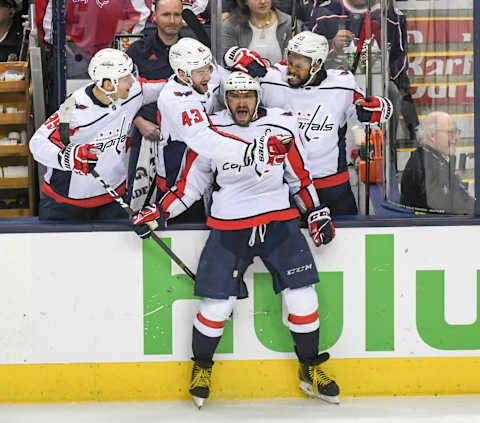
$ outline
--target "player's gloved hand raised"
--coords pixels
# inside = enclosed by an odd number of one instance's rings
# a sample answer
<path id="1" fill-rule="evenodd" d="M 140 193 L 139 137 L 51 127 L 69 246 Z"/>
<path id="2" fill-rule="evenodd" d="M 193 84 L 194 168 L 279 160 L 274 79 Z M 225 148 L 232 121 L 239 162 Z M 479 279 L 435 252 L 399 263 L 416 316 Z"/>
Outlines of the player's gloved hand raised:
<path id="1" fill-rule="evenodd" d="M 138 213 L 130 218 L 133 225 L 135 231 L 140 238 L 145 239 L 150 237 L 152 231 L 158 228 L 165 228 L 165 218 L 163 210 L 156 205 L 149 205 L 144 208 Z"/>
<path id="2" fill-rule="evenodd" d="M 323 244 L 328 244 L 335 236 L 335 229 L 332 221 L 330 215 L 330 208 L 323 206 L 311 209 L 307 217 L 307 221 L 309 229 L 309 233 L 317 247 Z"/>
<path id="3" fill-rule="evenodd" d="M 267 72 L 267 64 L 257 52 L 244 48 L 236 47 L 232 47 L 224 54 L 224 63 L 227 68 L 241 71 L 248 74 L 253 77 L 263 77 Z"/>
<path id="4" fill-rule="evenodd" d="M 59 165 L 65 170 L 74 172 L 82 175 L 86 175 L 93 170 L 97 163 L 100 151 L 91 144 L 69 144 L 61 150 L 58 154 Z"/>
<path id="5" fill-rule="evenodd" d="M 393 113 L 393 104 L 388 98 L 371 96 L 366 98 L 360 98 L 355 101 L 357 116 L 360 122 L 373 124 L 377 124 L 385 122 L 389 120 Z"/>
<path id="6" fill-rule="evenodd" d="M 284 161 L 290 149 L 292 141 L 291 135 L 277 134 L 279 135 L 271 135 L 267 138 L 266 136 L 257 137 L 249 147 L 247 151 L 246 165 L 254 163 L 260 167 L 260 170 L 264 173 L 268 173 L 269 167 L 283 164 Z"/>

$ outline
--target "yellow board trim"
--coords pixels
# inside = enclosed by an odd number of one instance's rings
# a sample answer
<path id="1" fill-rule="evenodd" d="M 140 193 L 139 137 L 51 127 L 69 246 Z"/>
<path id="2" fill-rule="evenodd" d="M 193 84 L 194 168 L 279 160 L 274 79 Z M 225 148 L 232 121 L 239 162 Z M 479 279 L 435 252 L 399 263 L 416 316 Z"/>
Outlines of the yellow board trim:
<path id="1" fill-rule="evenodd" d="M 189 400 L 188 388 L 192 362 L 141 362 L 136 363 L 48 364 L 26 365 L 0 365 L 0 402 L 124 401 L 173 400 Z M 480 357 L 447 357 L 443 358 L 392 358 L 336 359 L 329 360 L 324 366 L 325 371 L 338 382 L 343 396 L 413 395 L 462 394 L 480 393 Z M 298 387 L 296 360 L 219 361 L 214 365 L 211 399 L 254 399 L 299 397 L 303 396 Z"/>
<path id="2" fill-rule="evenodd" d="M 410 17 L 409 16 L 408 21 L 459 21 L 468 20 L 473 21 L 473 17 L 468 16 L 466 17 Z"/>

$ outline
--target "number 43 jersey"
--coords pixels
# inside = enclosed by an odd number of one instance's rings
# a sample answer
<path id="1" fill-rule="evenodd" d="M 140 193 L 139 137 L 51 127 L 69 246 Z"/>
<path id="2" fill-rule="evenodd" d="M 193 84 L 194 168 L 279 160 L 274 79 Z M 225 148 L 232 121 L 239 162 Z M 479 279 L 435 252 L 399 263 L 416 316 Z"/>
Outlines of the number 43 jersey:
<path id="1" fill-rule="evenodd" d="M 322 178 L 347 171 L 346 150 L 346 139 L 347 120 L 351 119 L 359 123 L 356 117 L 354 101 L 354 93 L 364 96 L 351 73 L 346 71 L 330 69 L 326 71 L 326 76 L 319 85 L 293 88 L 286 81 L 287 65 L 277 64 L 269 69 L 265 77 L 261 79 L 262 97 L 262 103 L 267 107 L 280 107 L 292 112 L 298 119 L 300 132 L 304 139 L 313 178 Z"/>
<path id="2" fill-rule="evenodd" d="M 211 159 L 225 159 L 229 158 L 238 164 L 243 165 L 247 160 L 247 149 L 250 142 L 239 137 L 232 137 L 229 133 L 216 131 L 210 121 L 208 113 L 224 108 L 217 100 L 225 70 L 219 67 L 213 74 L 208 86 L 208 93 L 200 94 L 190 86 L 183 85 L 177 82 L 174 75 L 170 78 L 161 93 L 157 101 L 159 126 L 161 130 L 162 140 L 159 145 L 157 163 L 157 184 L 164 192 L 177 182 L 185 168 L 187 147 L 204 156 Z"/>
<path id="3" fill-rule="evenodd" d="M 262 138 L 267 139 L 271 136 L 291 136 L 291 146 L 285 160 L 282 165 L 273 166 L 269 172 L 262 174 L 253 163 L 247 166 L 237 164 L 228 159 L 220 159 L 212 160 L 192 152 L 188 154 L 186 167 L 189 171 L 184 173 L 180 181 L 161 199 L 161 206 L 172 218 L 183 212 L 202 196 L 205 190 L 214 182 L 210 215 L 206 224 L 214 229 L 231 230 L 243 229 L 268 223 L 272 221 L 281 221 L 293 219 L 299 215 L 297 209 L 291 205 L 289 197 L 293 197 L 299 209 L 303 213 L 319 205 L 318 197 L 311 180 L 303 144 L 298 132 L 297 119 L 289 112 L 276 108 L 267 109 L 259 107 L 256 119 L 247 126 L 240 126 L 235 123 L 227 110 L 211 115 L 211 121 L 219 131 L 224 131 L 240 138 L 257 139 Z M 229 138 L 231 145 L 236 142 L 234 138 Z"/>

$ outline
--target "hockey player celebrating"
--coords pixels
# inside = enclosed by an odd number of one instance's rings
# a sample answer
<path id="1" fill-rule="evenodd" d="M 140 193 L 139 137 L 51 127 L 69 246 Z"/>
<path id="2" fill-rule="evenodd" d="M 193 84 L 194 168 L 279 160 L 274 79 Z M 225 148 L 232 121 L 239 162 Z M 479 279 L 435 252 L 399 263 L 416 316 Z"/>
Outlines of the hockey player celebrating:
<path id="1" fill-rule="evenodd" d="M 88 71 L 91 78 L 94 82 L 74 92 L 59 110 L 55 113 L 36 131 L 29 143 L 31 151 L 35 159 L 47 167 L 42 188 L 44 195 L 40 202 L 39 219 L 99 219 L 123 217 L 125 214 L 123 210 L 94 178 L 89 172 L 94 167 L 120 195 L 124 195 L 126 182 L 126 163 L 127 135 L 133 119 L 141 105 L 156 101 L 165 81 L 148 81 L 136 78 L 133 72 L 133 63 L 129 56 L 118 50 L 107 48 L 97 52 L 90 61 Z M 61 131 L 62 122 L 66 123 L 66 132 Z"/>
<path id="2" fill-rule="evenodd" d="M 299 209 L 305 214 L 311 236 L 316 246 L 329 243 L 336 234 L 327 207 L 320 206 L 310 176 L 296 117 L 282 109 L 260 107 L 260 86 L 257 80 L 243 72 L 234 72 L 226 79 L 224 86 L 227 109 L 210 117 L 212 123 L 219 132 L 229 131 L 232 144 L 238 138 L 274 138 L 287 147 L 284 154 L 275 158 L 277 165 L 261 176 L 253 164 L 240 166 L 226 159 L 212 160 L 195 155 L 181 181 L 162 198 L 159 206 L 149 206 L 132 219 L 134 223 L 149 233 L 146 222 L 160 220 L 162 215 L 173 217 L 183 212 L 198 199 L 214 179 L 218 189 L 213 192 L 211 210 L 207 223 L 212 229 L 201 255 L 194 290 L 195 295 L 202 297 L 199 311 L 194 320 L 192 348 L 194 361 L 190 390 L 196 404 L 200 407 L 209 395 L 214 353 L 222 335 L 225 322 L 231 314 L 235 300 L 247 297 L 248 293 L 242 277 L 255 256 L 259 256 L 272 274 L 274 291 L 281 294 L 289 315 L 286 324 L 290 328 L 299 362 L 300 387 L 306 394 L 332 402 L 338 402 L 339 387 L 322 369 L 322 365 L 329 357 L 328 353 L 318 354 L 319 336 L 318 299 L 313 285 L 319 281 L 313 257 L 299 227 L 298 210 L 290 205 L 290 195 L 294 198 Z M 305 268 L 302 273 L 288 271 L 297 268 Z"/>
<path id="3" fill-rule="evenodd" d="M 158 99 L 158 119 L 164 143 L 160 146 L 157 164 L 157 186 L 165 193 L 178 179 L 186 165 L 186 146 L 205 157 L 213 159 L 228 160 L 240 165 L 247 165 L 255 161 L 258 171 L 263 172 L 276 163 L 276 154 L 283 155 L 286 147 L 273 137 L 254 141 L 233 136 L 226 131 L 219 131 L 211 124 L 207 113 L 223 109 L 223 104 L 216 101 L 222 81 L 228 73 L 222 67 L 214 67 L 213 57 L 209 48 L 193 38 L 182 38 L 169 50 L 169 62 L 174 72 Z"/>
<path id="4" fill-rule="evenodd" d="M 338 70 L 325 70 L 324 63 L 329 51 L 328 42 L 324 36 L 304 30 L 288 42 L 286 63 L 280 63 L 266 70 L 255 52 L 235 47 L 227 51 L 224 59 L 227 66 L 261 77 L 262 103 L 268 107 L 281 107 L 291 111 L 298 117 L 300 131 L 304 139 L 314 184 L 321 203 L 327 205 L 333 215 L 356 214 L 358 211 L 350 185 L 346 157 L 346 140 L 347 120 L 352 119 L 367 124 L 378 124 L 387 121 L 392 115 L 392 104 L 387 98 L 377 97 L 364 98 L 363 93 L 350 72 Z"/>

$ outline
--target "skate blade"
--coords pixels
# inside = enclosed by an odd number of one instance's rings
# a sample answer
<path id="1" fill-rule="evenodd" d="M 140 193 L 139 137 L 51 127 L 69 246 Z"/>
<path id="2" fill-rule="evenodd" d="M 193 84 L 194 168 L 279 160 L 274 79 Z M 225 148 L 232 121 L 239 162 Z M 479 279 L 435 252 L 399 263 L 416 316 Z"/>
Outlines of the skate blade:
<path id="1" fill-rule="evenodd" d="M 193 401 L 195 405 L 198 409 L 201 409 L 205 400 L 205 398 L 204 398 L 193 396 L 192 395 Z"/>
<path id="2" fill-rule="evenodd" d="M 300 388 L 305 394 L 314 398 L 318 398 L 323 400 L 329 403 L 339 405 L 340 403 L 338 396 L 329 396 L 318 393 L 313 392 L 311 385 L 303 381 L 301 381 L 299 386 Z"/>

